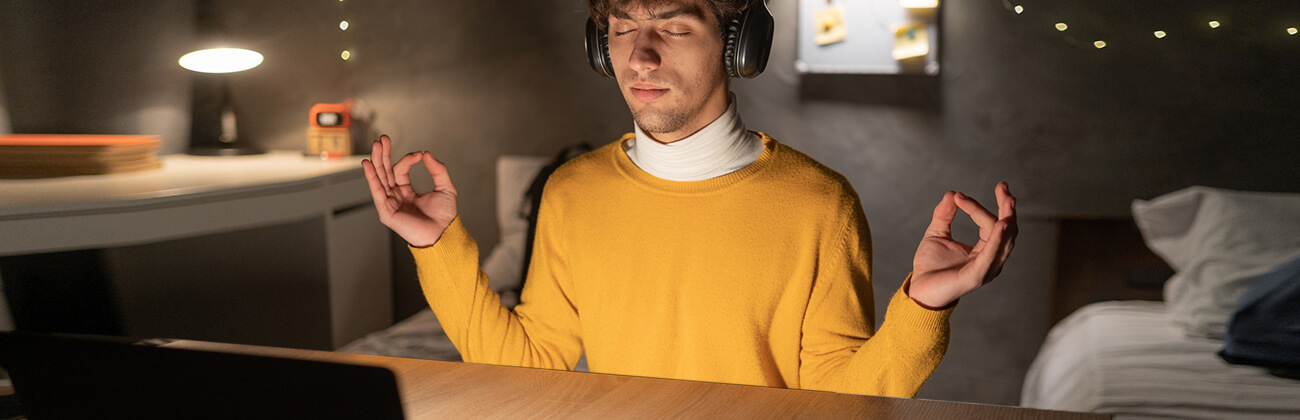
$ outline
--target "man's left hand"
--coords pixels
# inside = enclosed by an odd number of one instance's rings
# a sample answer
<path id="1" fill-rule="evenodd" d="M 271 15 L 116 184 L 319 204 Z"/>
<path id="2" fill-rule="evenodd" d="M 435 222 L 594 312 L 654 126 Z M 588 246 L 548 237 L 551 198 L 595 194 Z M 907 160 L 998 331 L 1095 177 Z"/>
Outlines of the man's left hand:
<path id="1" fill-rule="evenodd" d="M 1008 184 L 1003 182 L 994 187 L 999 211 L 996 217 L 975 200 L 958 192 L 948 191 L 935 209 L 932 220 L 916 252 L 908 296 L 921 305 L 933 309 L 946 307 L 964 295 L 992 281 L 1000 272 L 1013 247 L 1018 231 L 1015 213 L 1015 198 L 1010 194 Z M 972 246 L 954 240 L 951 235 L 951 225 L 958 209 L 969 215 L 979 227 L 979 241 Z"/>

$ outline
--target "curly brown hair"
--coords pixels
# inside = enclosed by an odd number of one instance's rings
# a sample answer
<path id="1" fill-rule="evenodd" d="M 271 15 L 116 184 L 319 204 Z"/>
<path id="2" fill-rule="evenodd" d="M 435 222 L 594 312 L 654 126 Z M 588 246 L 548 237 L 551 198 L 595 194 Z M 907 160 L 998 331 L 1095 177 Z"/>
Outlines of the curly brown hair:
<path id="1" fill-rule="evenodd" d="M 642 7 L 654 9 L 678 2 L 683 0 L 588 0 L 588 7 L 591 18 L 601 30 L 605 30 L 608 23 L 608 17 L 616 10 L 621 9 L 625 10 Z M 751 0 L 698 0 L 705 4 L 718 20 L 720 26 L 747 8 Z"/>

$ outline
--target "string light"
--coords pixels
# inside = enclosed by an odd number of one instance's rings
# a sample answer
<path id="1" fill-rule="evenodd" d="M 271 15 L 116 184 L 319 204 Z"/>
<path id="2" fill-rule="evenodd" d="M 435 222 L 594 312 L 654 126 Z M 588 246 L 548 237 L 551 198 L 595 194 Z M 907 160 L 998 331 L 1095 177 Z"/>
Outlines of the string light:
<path id="1" fill-rule="evenodd" d="M 346 50 L 345 50 L 341 53 L 340 57 L 341 55 L 342 60 L 346 61 L 350 59 L 351 55 L 350 51 Z"/>
<path id="2" fill-rule="evenodd" d="M 340 30 L 344 30 L 345 31 L 347 30 L 349 26 L 349 22 L 345 20 L 339 23 L 339 26 Z"/>
<path id="3" fill-rule="evenodd" d="M 1119 36 L 1109 33 L 1091 34 L 1089 28 L 1085 27 L 1070 29 L 1070 25 L 1064 22 L 1057 22 L 1053 24 L 1057 31 L 1062 32 L 1070 31 L 1074 36 L 1066 35 L 1065 39 L 1069 45 L 1082 46 L 1087 43 L 1081 43 L 1075 37 L 1080 35 L 1087 36 L 1095 35 L 1102 36 Z M 1012 3 L 1015 0 L 1001 0 L 1002 7 L 1019 15 L 1024 13 L 1025 5 Z M 1291 26 L 1272 29 L 1267 30 L 1275 34 L 1274 30 L 1284 29 L 1288 36 L 1295 36 L 1300 35 L 1300 27 Z M 1224 29 L 1224 23 L 1218 20 L 1203 21 L 1213 30 Z M 1151 34 L 1157 39 L 1163 40 L 1170 35 L 1166 30 L 1152 30 Z M 1102 49 L 1108 46 L 1105 40 L 1098 39 L 1091 44 L 1097 49 Z M 1234 34 L 1241 32 L 1241 28 L 1229 30 Z M 1090 34 L 1079 34 L 1079 30 Z M 1034 22 L 1033 27 L 1039 24 Z M 1176 30 L 1180 28 L 1171 28 Z"/>

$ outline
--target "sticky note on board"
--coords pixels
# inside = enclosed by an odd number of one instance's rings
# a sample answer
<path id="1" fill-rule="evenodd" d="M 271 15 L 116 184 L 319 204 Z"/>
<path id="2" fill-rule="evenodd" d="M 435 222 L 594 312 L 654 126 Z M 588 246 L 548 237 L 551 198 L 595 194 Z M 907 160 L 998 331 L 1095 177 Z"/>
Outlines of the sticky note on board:
<path id="1" fill-rule="evenodd" d="M 813 13 L 813 17 L 815 32 L 814 40 L 820 46 L 831 44 L 845 40 L 847 35 L 845 24 L 843 7 L 837 6 L 829 6 Z"/>
<path id="2" fill-rule="evenodd" d="M 895 28 L 894 47 L 892 53 L 892 57 L 897 60 L 926 56 L 929 52 L 929 42 L 925 22 L 910 22 L 912 23 L 901 24 Z"/>
<path id="3" fill-rule="evenodd" d="M 900 4 L 903 8 L 914 9 L 919 9 L 934 8 L 938 7 L 939 0 L 900 0 Z"/>

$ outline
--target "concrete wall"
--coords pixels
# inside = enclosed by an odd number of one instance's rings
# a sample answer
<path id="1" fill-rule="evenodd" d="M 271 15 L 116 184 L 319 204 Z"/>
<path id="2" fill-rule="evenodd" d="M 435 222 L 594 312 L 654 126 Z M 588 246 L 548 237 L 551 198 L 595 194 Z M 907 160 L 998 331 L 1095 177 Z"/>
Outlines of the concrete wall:
<path id="1" fill-rule="evenodd" d="M 1274 2 L 1254 2 L 1225 9 L 1223 2 L 1110 2 L 1065 5 L 1026 1 L 1030 13 L 1015 15 L 996 0 L 944 2 L 940 76 L 802 75 L 795 73 L 795 0 L 771 0 L 778 27 L 771 64 L 765 76 L 733 85 L 747 126 L 769 133 L 845 174 L 857 188 L 874 231 L 878 313 L 910 269 L 910 259 L 934 205 L 945 190 L 958 189 L 991 203 L 993 183 L 1006 179 L 1021 200 L 1022 232 L 1016 251 L 1002 278 L 963 300 L 953 319 L 954 331 L 950 354 L 919 395 L 924 398 L 1004 404 L 1017 403 L 1021 378 L 1047 331 L 1047 305 L 1059 217 L 1124 217 L 1130 202 L 1194 184 L 1259 190 L 1300 191 L 1293 167 L 1300 157 L 1294 64 L 1300 38 L 1269 36 L 1264 29 L 1288 17 Z M 581 32 L 586 9 L 582 0 L 510 1 L 353 2 L 217 0 L 213 3 L 230 29 L 230 39 L 267 55 L 262 67 L 232 76 L 244 137 L 269 148 L 302 148 L 307 109 L 314 103 L 358 98 L 375 113 L 374 130 L 393 135 L 398 151 L 430 150 L 447 162 L 459 189 L 465 223 L 485 251 L 495 243 L 493 161 L 501 153 L 550 155 L 564 145 L 582 141 L 603 143 L 631 129 L 631 120 L 612 81 L 595 76 L 584 61 Z M 15 131 L 140 131 L 163 134 L 168 150 L 183 150 L 188 122 L 186 74 L 173 61 L 185 50 L 191 6 L 162 1 L 135 3 L 86 2 L 71 18 L 72 7 L 17 0 L 0 3 L 0 72 Z M 1217 33 L 1200 28 L 1207 15 L 1232 23 Z M 1159 42 L 1149 35 L 1149 24 L 1167 25 L 1172 36 Z M 1060 33 L 1050 27 L 1056 17 L 1070 18 L 1074 32 Z M 1106 36 L 1110 46 L 1101 51 L 1089 46 L 1093 36 Z M 959 239 L 975 237 L 969 223 L 957 227 Z M 354 53 L 350 61 L 338 59 L 343 48 Z M 341 19 L 350 21 L 348 32 L 337 30 Z"/>
<path id="2" fill-rule="evenodd" d="M 162 154 L 184 151 L 190 126 L 190 73 L 178 66 L 176 61 L 192 43 L 194 7 L 190 2 L 159 0 L 123 2 L 102 1 L 54 2 L 16 0 L 0 2 L 0 75 L 13 133 L 34 133 L 153 134 L 163 139 Z"/>

